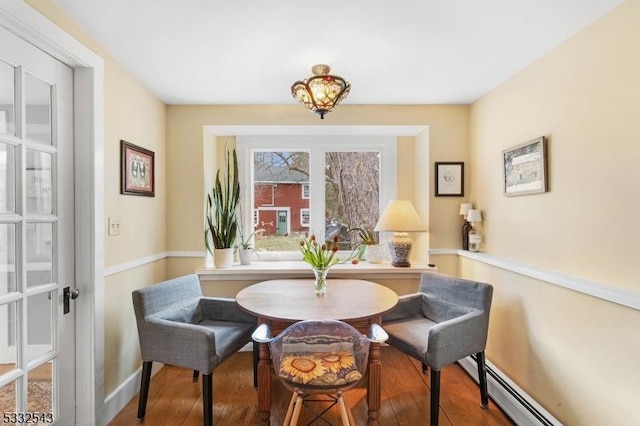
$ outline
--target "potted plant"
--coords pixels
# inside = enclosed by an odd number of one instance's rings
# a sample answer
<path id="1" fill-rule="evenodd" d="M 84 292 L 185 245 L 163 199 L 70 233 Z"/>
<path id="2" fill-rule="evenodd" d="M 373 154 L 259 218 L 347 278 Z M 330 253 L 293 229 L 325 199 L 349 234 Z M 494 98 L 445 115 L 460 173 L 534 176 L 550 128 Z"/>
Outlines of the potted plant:
<path id="1" fill-rule="evenodd" d="M 224 163 L 224 172 L 221 177 L 221 171 L 217 170 L 214 186 L 211 193 L 207 195 L 205 239 L 206 248 L 214 256 L 214 263 L 217 268 L 225 268 L 230 267 L 233 261 L 233 250 L 238 228 L 238 206 L 240 191 L 238 176 L 238 169 L 237 156 L 235 148 L 231 153 L 227 150 Z"/>
<path id="2" fill-rule="evenodd" d="M 368 263 L 381 263 L 384 256 L 384 245 L 379 244 L 375 233 L 371 228 L 363 227 L 359 227 L 355 228 L 351 228 L 348 232 L 355 232 L 357 236 L 357 240 L 354 246 L 354 250 L 358 253 L 358 257 L 362 260 L 363 256 Z"/>
<path id="3" fill-rule="evenodd" d="M 251 256 L 254 251 L 254 248 L 251 244 L 251 238 L 255 235 L 265 232 L 265 229 L 257 229 L 255 230 L 245 238 L 242 231 L 243 227 L 240 225 L 239 230 L 240 243 L 237 247 L 238 252 L 241 265 L 247 265 L 251 264 Z"/>

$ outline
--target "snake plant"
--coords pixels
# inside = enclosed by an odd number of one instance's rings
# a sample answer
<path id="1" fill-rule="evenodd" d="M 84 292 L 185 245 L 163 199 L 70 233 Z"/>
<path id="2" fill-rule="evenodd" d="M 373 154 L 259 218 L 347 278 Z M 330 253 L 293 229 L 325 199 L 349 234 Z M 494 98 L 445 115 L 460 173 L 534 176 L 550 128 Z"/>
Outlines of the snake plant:
<path id="1" fill-rule="evenodd" d="M 220 170 L 217 171 L 214 185 L 211 194 L 207 194 L 206 219 L 207 222 L 204 234 L 206 249 L 213 254 L 212 246 L 217 249 L 222 248 L 233 248 L 237 236 L 238 218 L 237 212 L 240 193 L 240 187 L 238 177 L 238 168 L 237 155 L 235 149 L 231 153 L 227 150 L 224 165 L 224 172 L 222 176 Z"/>

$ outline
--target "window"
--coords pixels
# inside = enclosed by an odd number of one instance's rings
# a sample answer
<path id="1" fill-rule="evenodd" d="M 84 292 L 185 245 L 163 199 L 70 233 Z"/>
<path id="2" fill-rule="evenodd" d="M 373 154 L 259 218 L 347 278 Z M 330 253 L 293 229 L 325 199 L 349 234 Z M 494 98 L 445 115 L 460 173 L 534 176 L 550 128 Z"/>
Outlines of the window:
<path id="1" fill-rule="evenodd" d="M 309 227 L 310 223 L 310 212 L 308 208 L 303 208 L 301 209 L 300 210 L 300 222 L 301 226 L 305 227 Z"/>
<path id="2" fill-rule="evenodd" d="M 238 152 L 242 192 L 252 195 L 244 198 L 243 211 L 260 210 L 258 227 L 265 230 L 255 248 L 260 251 L 295 252 L 297 256 L 300 237 L 313 232 L 320 240 L 338 238 L 343 248 L 349 249 L 349 227 L 374 227 L 387 201 L 395 196 L 396 180 L 396 137 L 387 136 L 238 136 L 236 147 Z M 242 220 L 250 224 L 251 216 Z"/>

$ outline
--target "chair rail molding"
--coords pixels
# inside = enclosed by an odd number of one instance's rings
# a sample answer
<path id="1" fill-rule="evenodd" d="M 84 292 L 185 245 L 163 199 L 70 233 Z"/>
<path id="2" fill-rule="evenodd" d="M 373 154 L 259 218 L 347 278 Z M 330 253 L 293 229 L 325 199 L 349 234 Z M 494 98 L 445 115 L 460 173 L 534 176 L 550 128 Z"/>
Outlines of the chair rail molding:
<path id="1" fill-rule="evenodd" d="M 130 270 L 151 263 L 168 258 L 206 258 L 206 252 L 192 251 L 171 251 L 169 252 L 162 252 L 139 258 L 117 265 L 105 268 L 104 275 L 106 277 Z"/>
<path id="2" fill-rule="evenodd" d="M 574 276 L 560 272 L 543 268 L 537 267 L 505 258 L 485 253 L 472 252 L 458 249 L 428 249 L 428 255 L 457 255 L 529 277 L 575 291 L 605 300 L 614 303 L 640 311 L 640 292 L 614 287 L 603 283 Z"/>

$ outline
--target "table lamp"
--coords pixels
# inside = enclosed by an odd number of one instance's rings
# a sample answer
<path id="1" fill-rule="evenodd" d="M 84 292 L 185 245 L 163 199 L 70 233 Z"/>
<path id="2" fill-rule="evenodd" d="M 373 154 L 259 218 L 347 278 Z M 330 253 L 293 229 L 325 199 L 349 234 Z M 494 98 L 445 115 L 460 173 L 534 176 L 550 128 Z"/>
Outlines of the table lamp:
<path id="1" fill-rule="evenodd" d="M 476 223 L 482 222 L 482 215 L 480 210 L 474 209 L 470 209 L 467 214 L 467 221 L 472 224 L 472 228 L 469 234 L 469 250 L 472 251 L 477 252 L 481 251 L 482 235 L 478 233 L 475 227 Z"/>
<path id="2" fill-rule="evenodd" d="M 462 240 L 463 250 L 469 250 L 469 233 L 472 228 L 472 226 L 467 219 L 467 217 L 469 210 L 473 209 L 472 204 L 468 203 L 462 203 L 460 206 L 459 214 L 463 216 L 464 220 L 464 223 L 462 227 Z"/>
<path id="3" fill-rule="evenodd" d="M 392 259 L 392 265 L 398 267 L 410 267 L 409 255 L 412 247 L 412 241 L 407 232 L 421 232 L 427 230 L 410 200 L 390 200 L 374 229 L 376 231 L 385 231 L 394 232 L 393 236 L 389 244 L 389 248 Z"/>

